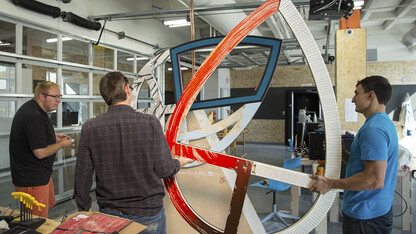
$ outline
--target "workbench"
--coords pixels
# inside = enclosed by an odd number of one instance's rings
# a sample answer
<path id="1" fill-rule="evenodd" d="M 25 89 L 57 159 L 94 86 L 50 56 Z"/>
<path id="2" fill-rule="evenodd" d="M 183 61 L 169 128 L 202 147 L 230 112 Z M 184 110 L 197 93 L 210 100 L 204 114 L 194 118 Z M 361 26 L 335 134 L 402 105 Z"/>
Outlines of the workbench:
<path id="1" fill-rule="evenodd" d="M 46 218 L 46 222 L 44 223 L 38 228 L 35 230 L 41 233 L 50 233 L 57 227 L 61 224 L 61 220 L 62 218 L 59 220 L 54 220 Z M 129 224 L 118 233 L 124 234 L 133 233 L 138 233 L 142 231 L 147 227 L 143 225 L 135 222 L 132 222 Z M 98 212 L 77 212 L 68 216 L 67 220 L 79 214 L 83 214 L 89 216 L 96 214 L 98 214 Z M 21 213 L 17 210 L 13 210 L 15 211 L 12 213 L 8 213 L 12 211 L 8 211 L 7 210 L 6 215 L 10 215 L 17 216 Z M 0 212 L 4 210 L 5 209 L 4 207 L 0 207 Z M 33 215 L 35 219 L 35 216 L 37 219 L 37 216 Z"/>

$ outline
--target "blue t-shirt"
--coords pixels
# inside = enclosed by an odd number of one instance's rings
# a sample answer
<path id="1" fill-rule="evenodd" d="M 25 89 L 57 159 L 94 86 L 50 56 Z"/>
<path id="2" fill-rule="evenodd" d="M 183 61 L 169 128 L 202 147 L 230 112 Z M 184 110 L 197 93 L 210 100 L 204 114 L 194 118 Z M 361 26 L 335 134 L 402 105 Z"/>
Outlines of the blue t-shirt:
<path id="1" fill-rule="evenodd" d="M 344 195 L 343 212 L 350 217 L 358 219 L 372 219 L 386 214 L 390 209 L 393 203 L 393 199 L 396 183 L 398 163 L 398 139 L 395 126 L 386 113 L 375 113 L 367 119 L 365 123 L 358 132 L 351 146 L 351 152 L 346 170 L 346 178 L 363 171 L 365 167 L 362 160 L 371 161 L 387 161 L 387 165 L 384 186 L 382 189 L 369 190 L 365 191 L 353 191 L 345 190 Z"/>

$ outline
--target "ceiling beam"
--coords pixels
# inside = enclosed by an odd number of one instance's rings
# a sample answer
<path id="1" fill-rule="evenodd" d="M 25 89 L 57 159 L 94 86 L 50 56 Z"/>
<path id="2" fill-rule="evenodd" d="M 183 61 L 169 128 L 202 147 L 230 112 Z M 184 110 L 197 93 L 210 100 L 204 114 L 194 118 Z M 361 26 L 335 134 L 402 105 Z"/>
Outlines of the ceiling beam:
<path id="1" fill-rule="evenodd" d="M 366 0 L 364 7 L 362 8 L 361 15 L 361 20 L 364 21 L 368 20 L 371 15 L 372 12 L 369 9 L 373 7 L 372 5 L 374 4 L 374 0 L 368 0 L 367 2 Z"/>
<path id="2" fill-rule="evenodd" d="M 241 52 L 241 56 L 242 55 L 247 59 L 256 65 L 260 65 L 260 63 L 259 63 L 250 57 L 250 56 L 243 52 Z"/>
<path id="3" fill-rule="evenodd" d="M 395 20 L 387 20 L 383 23 L 383 27 L 385 31 L 388 31 L 392 29 L 397 23 L 397 21 Z"/>
<path id="4" fill-rule="evenodd" d="M 416 0 L 405 0 L 400 3 L 400 4 L 394 11 L 395 18 L 391 20 L 386 20 L 383 24 L 384 30 L 388 31 L 394 28 L 397 24 L 399 19 L 406 16 L 407 13 L 412 9 L 415 4 L 416 6 Z"/>
<path id="5" fill-rule="evenodd" d="M 224 58 L 227 60 L 231 61 L 233 63 L 243 67 L 244 65 L 245 67 L 245 65 L 231 58 L 232 57 L 228 55 Z"/>
<path id="6" fill-rule="evenodd" d="M 406 15 L 411 9 L 415 7 L 416 3 L 416 0 L 403 0 L 395 11 L 397 17 L 402 17 Z"/>

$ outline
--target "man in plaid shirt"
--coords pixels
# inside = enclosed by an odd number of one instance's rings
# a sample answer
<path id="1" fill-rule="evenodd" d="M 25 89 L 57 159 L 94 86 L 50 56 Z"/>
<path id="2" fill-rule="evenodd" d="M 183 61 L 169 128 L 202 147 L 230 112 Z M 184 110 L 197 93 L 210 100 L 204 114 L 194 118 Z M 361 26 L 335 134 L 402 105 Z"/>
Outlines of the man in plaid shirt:
<path id="1" fill-rule="evenodd" d="M 74 193 L 79 211 L 88 211 L 91 207 L 91 198 L 89 194 L 93 181 L 92 177 L 95 170 L 96 178 L 96 190 L 97 202 L 100 208 L 100 212 L 127 218 L 147 226 L 143 233 L 166 233 L 166 218 L 162 200 L 165 194 L 162 180 L 174 176 L 182 166 L 193 160 L 181 157 L 177 159 L 172 158 L 170 150 L 158 119 L 154 116 L 136 112 L 130 105 L 131 97 L 129 84 L 127 79 L 121 72 L 110 72 L 101 79 L 99 86 L 101 95 L 109 106 L 107 113 L 89 120 L 83 125 L 79 142 L 78 153 L 75 172 L 75 184 Z"/>

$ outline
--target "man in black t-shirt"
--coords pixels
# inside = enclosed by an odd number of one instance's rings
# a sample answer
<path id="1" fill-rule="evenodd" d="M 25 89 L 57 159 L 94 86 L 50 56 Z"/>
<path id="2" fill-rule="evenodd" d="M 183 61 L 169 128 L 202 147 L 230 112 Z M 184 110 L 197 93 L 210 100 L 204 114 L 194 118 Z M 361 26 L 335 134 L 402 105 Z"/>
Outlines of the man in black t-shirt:
<path id="1" fill-rule="evenodd" d="M 37 208 L 33 208 L 33 214 L 44 217 L 48 217 L 48 209 L 55 204 L 54 190 L 51 176 L 53 171 L 52 167 L 55 159 L 56 152 L 62 148 L 68 147 L 72 143 L 72 139 L 65 134 L 61 133 L 55 134 L 53 126 L 46 112 L 55 111 L 61 100 L 60 89 L 56 83 L 50 81 L 39 83 L 35 89 L 34 99 L 31 100 L 22 105 L 16 113 L 13 120 L 11 129 L 9 146 L 11 175 L 13 183 L 17 192 L 24 192 L 29 194 L 42 204 L 47 206 L 39 213 Z"/>

